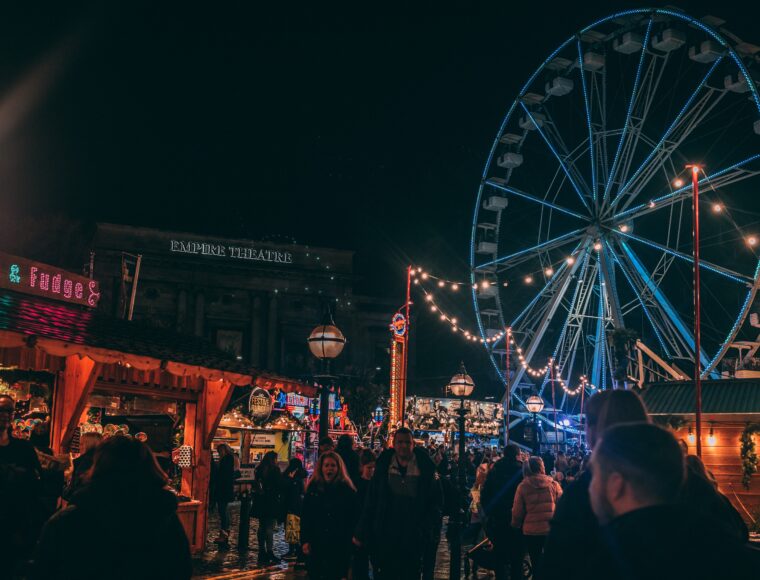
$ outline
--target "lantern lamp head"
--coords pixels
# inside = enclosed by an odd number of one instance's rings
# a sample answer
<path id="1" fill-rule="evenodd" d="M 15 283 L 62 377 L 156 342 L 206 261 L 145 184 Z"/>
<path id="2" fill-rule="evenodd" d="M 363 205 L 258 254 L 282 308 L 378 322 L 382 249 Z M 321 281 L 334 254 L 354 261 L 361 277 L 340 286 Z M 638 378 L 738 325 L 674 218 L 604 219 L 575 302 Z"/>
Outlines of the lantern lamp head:
<path id="1" fill-rule="evenodd" d="M 448 385 L 448 387 L 454 396 L 459 397 L 466 397 L 470 395 L 474 388 L 474 381 L 467 373 L 463 363 L 460 363 L 460 368 L 458 373 L 453 376 Z"/>
<path id="2" fill-rule="evenodd" d="M 309 349 L 314 356 L 320 359 L 333 359 L 340 355 L 345 345 L 346 339 L 341 331 L 335 325 L 320 325 L 314 329 L 308 339 Z"/>
<path id="3" fill-rule="evenodd" d="M 545 405 L 543 400 L 538 394 L 533 394 L 525 401 L 525 405 L 528 411 L 535 414 L 540 413 L 543 409 Z"/>

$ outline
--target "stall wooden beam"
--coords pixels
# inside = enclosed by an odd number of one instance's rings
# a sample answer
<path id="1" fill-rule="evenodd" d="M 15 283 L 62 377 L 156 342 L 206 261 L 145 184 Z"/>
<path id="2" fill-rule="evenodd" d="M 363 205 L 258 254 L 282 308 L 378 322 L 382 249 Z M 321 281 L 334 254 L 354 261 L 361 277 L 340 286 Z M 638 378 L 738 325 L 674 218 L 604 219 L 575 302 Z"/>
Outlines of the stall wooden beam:
<path id="1" fill-rule="evenodd" d="M 220 380 L 216 381 L 208 381 L 202 395 L 205 397 L 204 448 L 210 448 L 215 432 L 231 398 L 234 388 L 228 381 Z"/>
<path id="2" fill-rule="evenodd" d="M 72 439 L 87 404 L 88 397 L 91 393 L 97 377 L 100 371 L 101 365 L 88 357 L 81 357 L 77 355 L 66 356 L 66 363 L 55 392 L 55 400 L 53 404 L 54 414 L 51 445 L 56 453 L 67 452 Z"/>
<path id="3" fill-rule="evenodd" d="M 183 470 L 181 493 L 198 501 L 198 510 L 208 510 L 208 494 L 212 459 L 211 454 L 211 443 L 217 427 L 233 393 L 234 386 L 226 380 L 207 381 L 196 403 L 185 403 L 185 444 L 193 446 L 195 463 L 194 468 Z M 207 532 L 207 522 L 205 517 L 197 517 L 195 521 L 195 528 L 191 528 L 189 519 L 184 523 L 189 533 L 193 551 L 197 553 L 203 549 Z"/>

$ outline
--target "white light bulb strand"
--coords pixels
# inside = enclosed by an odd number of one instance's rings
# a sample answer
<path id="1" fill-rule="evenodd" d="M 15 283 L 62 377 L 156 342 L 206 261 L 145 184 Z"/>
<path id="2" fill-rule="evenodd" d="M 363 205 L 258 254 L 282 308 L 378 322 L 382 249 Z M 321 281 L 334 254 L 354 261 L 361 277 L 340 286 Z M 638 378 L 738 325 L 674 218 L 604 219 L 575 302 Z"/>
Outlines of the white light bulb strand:
<path id="1" fill-rule="evenodd" d="M 522 348 L 517 346 L 513 338 L 510 330 L 508 330 L 509 340 L 509 344 L 514 347 L 517 353 L 519 363 L 528 374 L 535 378 L 540 378 L 545 377 L 553 364 L 553 360 L 551 357 L 548 359 L 547 364 L 540 368 L 535 368 L 529 365 L 523 354 Z M 567 394 L 571 396 L 576 396 L 583 389 L 595 390 L 597 387 L 588 381 L 585 376 L 580 376 L 580 384 L 574 388 L 568 386 L 561 377 L 561 370 L 559 365 L 554 365 L 556 373 L 556 380 Z"/>
<path id="2" fill-rule="evenodd" d="M 419 281 L 414 281 L 419 279 L 426 280 L 435 280 L 439 288 L 447 288 L 451 290 L 456 291 L 463 287 L 469 286 L 468 282 L 457 281 L 444 278 L 434 275 L 427 270 L 421 267 L 417 267 L 411 266 L 411 273 L 412 279 L 415 284 L 419 284 Z"/>
<path id="3" fill-rule="evenodd" d="M 484 338 L 478 338 L 477 333 L 462 327 L 459 323 L 457 317 L 452 316 L 447 313 L 436 303 L 434 295 L 421 285 L 421 289 L 425 297 L 425 301 L 429 306 L 430 313 L 437 313 L 440 320 L 448 324 L 453 332 L 460 334 L 467 340 L 473 342 L 479 342 L 482 344 L 492 344 L 504 337 L 505 332 L 501 331 L 492 337 Z"/>

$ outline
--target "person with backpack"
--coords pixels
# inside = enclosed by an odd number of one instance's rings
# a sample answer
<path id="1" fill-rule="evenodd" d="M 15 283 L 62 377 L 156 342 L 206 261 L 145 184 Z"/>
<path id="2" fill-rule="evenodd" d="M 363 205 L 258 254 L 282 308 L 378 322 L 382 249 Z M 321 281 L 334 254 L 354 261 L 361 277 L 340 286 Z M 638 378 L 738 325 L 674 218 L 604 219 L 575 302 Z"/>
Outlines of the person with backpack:
<path id="1" fill-rule="evenodd" d="M 287 560 L 294 560 L 300 556 L 300 536 L 302 507 L 305 490 L 305 483 L 308 473 L 304 468 L 301 460 L 297 458 L 292 458 L 283 476 L 283 494 L 284 510 L 286 514 L 285 533 L 285 539 L 289 546 L 289 551 L 282 559 Z"/>
<path id="2" fill-rule="evenodd" d="M 215 542 L 222 547 L 229 547 L 230 522 L 229 503 L 234 499 L 234 455 L 230 446 L 225 443 L 221 443 L 217 448 L 220 458 L 217 467 L 215 477 L 215 497 L 218 507 L 220 519 L 220 531 L 219 536 Z"/>
<path id="3" fill-rule="evenodd" d="M 277 522 L 281 515 L 282 507 L 281 503 L 283 487 L 282 475 L 277 461 L 278 457 L 276 452 L 270 451 L 265 454 L 255 472 L 256 481 L 259 489 L 255 501 L 254 515 L 258 520 L 258 560 L 260 565 L 267 565 L 271 563 L 280 563 L 280 558 L 273 552 L 274 542 L 274 530 Z"/>

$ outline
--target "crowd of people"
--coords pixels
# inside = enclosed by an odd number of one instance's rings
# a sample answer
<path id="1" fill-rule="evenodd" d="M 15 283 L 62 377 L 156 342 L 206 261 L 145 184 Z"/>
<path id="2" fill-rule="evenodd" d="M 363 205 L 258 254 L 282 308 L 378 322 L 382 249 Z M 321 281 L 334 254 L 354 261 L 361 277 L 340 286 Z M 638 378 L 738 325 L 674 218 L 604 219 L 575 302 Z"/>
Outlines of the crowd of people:
<path id="1" fill-rule="evenodd" d="M 1 578 L 66 579 L 112 578 L 117 579 L 150 578 L 188 579 L 192 572 L 189 542 L 177 514 L 177 497 L 168 485 L 168 479 L 149 447 L 141 441 L 126 434 L 103 439 L 97 433 L 82 435 L 79 456 L 74 462 L 67 479 L 64 467 L 57 464 L 49 445 L 47 432 L 40 430 L 29 441 L 13 438 L 9 432 L 15 406 L 12 398 L 0 394 L 0 558 L 2 562 Z"/>
<path id="2" fill-rule="evenodd" d="M 357 579 L 432 579 L 445 516 L 466 514 L 470 526 L 449 533 L 471 533 L 479 548 L 471 552 L 474 575 L 478 564 L 493 569 L 497 579 L 532 577 L 539 580 L 586 578 L 624 579 L 752 577 L 760 567 L 760 553 L 749 546 L 747 527 L 701 462 L 667 430 L 652 424 L 639 396 L 632 391 L 609 390 L 590 397 L 586 410 L 586 435 L 591 454 L 578 449 L 535 457 L 510 444 L 499 454 L 492 450 L 469 451 L 465 463 L 466 496 L 458 487 L 458 459 L 440 445 L 417 445 L 410 429 L 401 428 L 394 432 L 390 447 L 379 452 L 355 447 L 351 437 L 319 441 L 319 456 L 311 477 L 295 457 L 282 472 L 274 452 L 267 453 L 257 468 L 251 513 L 258 521 L 258 558 L 263 565 L 291 558 L 307 568 L 309 577 L 319 580 Z M 68 479 L 56 472 L 42 433 L 29 442 L 12 438 L 9 431 L 14 406 L 12 398 L 0 395 L 0 550 L 10 577 L 49 578 L 189 578 L 192 570 L 188 540 L 177 516 L 177 499 L 148 445 L 122 434 L 103 441 L 98 434 L 86 434 Z M 229 510 L 238 465 L 232 450 L 222 444 L 216 469 L 214 500 L 220 515 L 219 544 L 229 545 Z M 287 554 L 275 554 L 274 532 L 281 521 L 289 548 Z"/>

